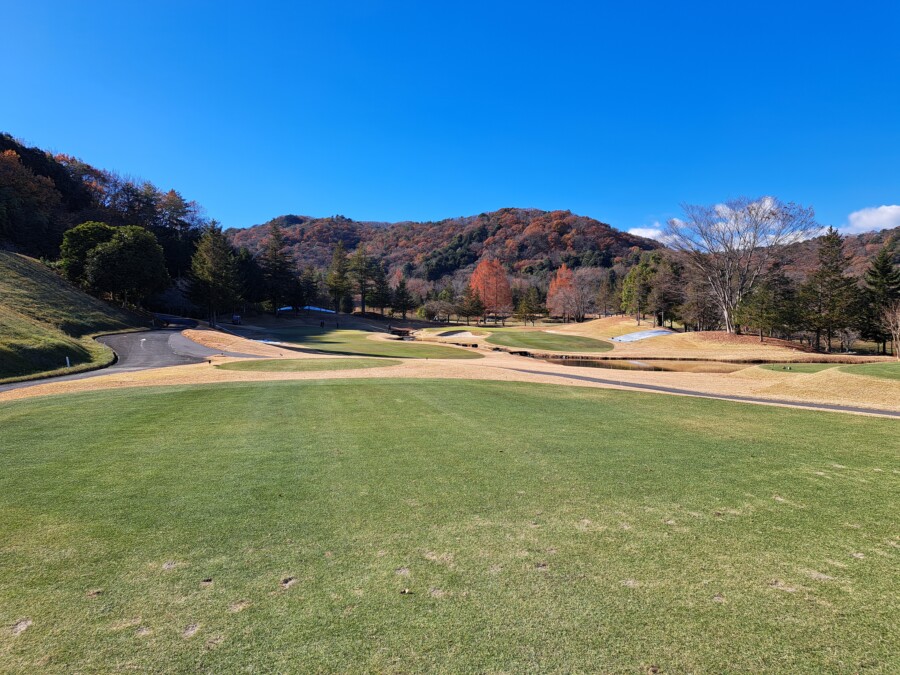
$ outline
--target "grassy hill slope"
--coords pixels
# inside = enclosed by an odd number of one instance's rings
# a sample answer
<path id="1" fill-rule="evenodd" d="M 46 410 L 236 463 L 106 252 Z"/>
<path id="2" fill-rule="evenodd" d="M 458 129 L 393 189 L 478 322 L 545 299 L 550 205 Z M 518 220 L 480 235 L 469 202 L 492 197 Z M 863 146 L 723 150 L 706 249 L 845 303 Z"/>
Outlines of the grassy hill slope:
<path id="1" fill-rule="evenodd" d="M 113 307 L 84 293 L 64 280 L 36 259 L 0 250 L 0 380 L 27 378 L 40 375 L 83 371 L 110 362 L 114 356 L 110 350 L 91 339 L 95 334 L 124 330 L 144 325 L 143 319 L 133 314 Z M 73 365 L 69 368 L 64 367 L 67 355 Z"/>

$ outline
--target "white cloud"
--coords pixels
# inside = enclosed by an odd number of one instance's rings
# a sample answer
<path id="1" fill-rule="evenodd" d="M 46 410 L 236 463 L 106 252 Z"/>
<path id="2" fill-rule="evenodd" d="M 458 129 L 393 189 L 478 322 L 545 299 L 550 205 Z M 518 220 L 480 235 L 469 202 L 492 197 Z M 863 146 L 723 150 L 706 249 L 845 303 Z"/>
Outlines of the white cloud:
<path id="1" fill-rule="evenodd" d="M 652 226 L 646 227 L 638 227 L 629 229 L 627 233 L 637 236 L 662 241 L 663 237 L 663 227 L 657 220 Z"/>
<path id="2" fill-rule="evenodd" d="M 843 233 L 851 234 L 900 227 L 900 205 L 883 205 L 878 207 L 868 207 L 849 214 L 847 224 L 840 228 Z"/>

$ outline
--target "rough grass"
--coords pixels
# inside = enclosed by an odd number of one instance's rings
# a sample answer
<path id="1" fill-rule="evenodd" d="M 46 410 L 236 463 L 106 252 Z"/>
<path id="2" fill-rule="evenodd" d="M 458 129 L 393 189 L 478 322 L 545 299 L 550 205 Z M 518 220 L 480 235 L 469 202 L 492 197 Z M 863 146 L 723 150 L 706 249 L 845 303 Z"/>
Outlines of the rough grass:
<path id="1" fill-rule="evenodd" d="M 112 351 L 90 338 L 100 333 L 123 330 L 142 325 L 142 320 L 134 315 L 110 306 L 80 291 L 38 261 L 21 255 L 0 251 L 0 382 L 44 374 L 59 374 L 80 371 L 107 364 L 114 358 Z M 68 355 L 73 367 L 65 369 L 65 360 Z"/>
<path id="2" fill-rule="evenodd" d="M 480 354 L 455 347 L 394 340 L 379 340 L 369 339 L 374 333 L 364 331 L 310 328 L 276 328 L 268 331 L 271 336 L 280 341 L 295 344 L 325 352 L 347 355 L 396 358 L 418 358 L 463 359 L 484 358 Z"/>
<path id="3" fill-rule="evenodd" d="M 876 363 L 848 366 L 842 367 L 841 370 L 848 373 L 856 375 L 862 375 L 894 380 L 900 380 L 900 362 L 894 363 Z"/>
<path id="4" fill-rule="evenodd" d="M 309 358 L 307 359 L 268 359 L 235 361 L 222 364 L 216 367 L 227 370 L 275 372 L 302 372 L 336 370 L 346 370 L 385 367 L 397 365 L 402 362 L 397 360 L 369 358 Z"/>
<path id="5" fill-rule="evenodd" d="M 487 343 L 516 348 L 546 350 L 551 351 L 588 353 L 610 351 L 613 346 L 607 342 L 593 338 L 574 335 L 553 333 L 542 331 L 504 330 L 492 331 Z"/>
<path id="6" fill-rule="evenodd" d="M 673 397 L 542 385 L 457 381 L 346 380 L 137 389 L 37 399 L 0 405 L 0 671 L 13 672 L 449 671 L 736 672 L 898 672 L 900 662 L 897 502 L 900 483 L 896 421 Z"/>

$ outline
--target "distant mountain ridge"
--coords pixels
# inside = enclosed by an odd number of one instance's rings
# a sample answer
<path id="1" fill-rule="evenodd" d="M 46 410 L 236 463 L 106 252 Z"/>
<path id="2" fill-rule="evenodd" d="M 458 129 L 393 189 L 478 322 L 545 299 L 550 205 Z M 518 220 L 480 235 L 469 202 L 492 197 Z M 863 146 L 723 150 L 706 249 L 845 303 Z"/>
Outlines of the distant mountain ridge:
<path id="1" fill-rule="evenodd" d="M 848 235 L 844 236 L 843 250 L 848 262 L 847 273 L 860 278 L 868 267 L 871 261 L 883 247 L 887 246 L 895 264 L 900 264 L 900 227 L 878 231 Z M 795 278 L 804 278 L 818 265 L 818 238 L 797 243 L 789 247 L 788 256 L 791 262 L 785 270 Z"/>
<path id="2" fill-rule="evenodd" d="M 588 266 L 608 266 L 639 251 L 663 248 L 658 242 L 621 231 L 595 219 L 565 211 L 544 211 L 536 209 L 504 208 L 493 212 L 429 222 L 403 222 L 391 223 L 356 221 L 340 216 L 325 218 L 291 215 L 280 216 L 266 223 L 243 229 L 230 229 L 225 232 L 235 246 L 248 248 L 254 255 L 262 248 L 271 224 L 275 223 L 282 227 L 289 248 L 300 265 L 326 266 L 338 241 L 342 241 L 349 252 L 364 243 L 370 254 L 384 260 L 392 272 L 402 268 L 404 274 L 433 281 L 475 265 L 483 256 L 497 258 L 514 273 L 538 275 L 551 272 L 564 263 L 571 267 Z"/>

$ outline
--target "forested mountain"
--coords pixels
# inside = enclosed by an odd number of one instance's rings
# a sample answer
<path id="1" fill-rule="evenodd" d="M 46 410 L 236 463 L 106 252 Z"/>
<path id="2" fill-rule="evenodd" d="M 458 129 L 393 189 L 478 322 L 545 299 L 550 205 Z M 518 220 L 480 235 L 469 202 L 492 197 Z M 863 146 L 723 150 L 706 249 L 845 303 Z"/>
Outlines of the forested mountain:
<path id="1" fill-rule="evenodd" d="M 359 222 L 340 216 L 321 218 L 287 215 L 267 223 L 244 229 L 230 229 L 225 232 L 236 247 L 247 247 L 253 254 L 261 250 L 273 222 L 281 227 L 292 255 L 301 266 L 325 267 L 329 262 L 334 247 L 340 240 L 349 251 L 364 243 L 369 254 L 384 261 L 391 271 L 401 270 L 405 275 L 434 281 L 464 269 L 471 270 L 480 259 L 487 257 L 499 259 L 511 273 L 529 276 L 555 271 L 564 263 L 571 267 L 608 267 L 640 251 L 661 248 L 659 243 L 619 231 L 598 220 L 564 211 L 506 208 L 494 212 L 433 222 L 405 222 L 393 223 Z"/>
<path id="2" fill-rule="evenodd" d="M 507 316 L 514 310 L 526 319 L 542 312 L 578 320 L 593 312 L 625 311 L 678 320 L 699 330 L 719 327 L 723 316 L 711 298 L 712 276 L 701 274 L 678 253 L 657 242 L 622 232 L 597 220 L 569 212 L 514 208 L 433 222 L 370 223 L 336 216 L 326 218 L 286 215 L 260 225 L 222 232 L 197 204 L 168 189 L 91 166 L 80 159 L 27 146 L 8 135 L 0 134 L 0 248 L 50 259 L 66 278 L 91 294 L 120 303 L 181 312 L 229 312 L 238 306 L 277 311 L 280 306 L 328 305 L 347 312 L 369 308 L 421 312 L 422 316 L 477 315 Z M 839 238 L 836 233 L 790 245 L 781 264 L 768 264 L 757 289 L 743 289 L 729 310 L 746 326 L 784 334 L 807 331 L 829 344 L 839 327 L 847 341 L 855 331 L 883 344 L 886 334 L 875 324 L 900 284 L 892 270 L 900 260 L 900 228 Z M 834 287 L 847 287 L 823 328 L 814 320 L 827 312 L 808 310 Z M 493 299 L 488 291 L 502 286 L 508 291 Z M 815 231 L 811 208 L 805 237 Z M 773 324 L 774 305 L 783 317 Z"/>
<path id="3" fill-rule="evenodd" d="M 848 261 L 847 272 L 852 275 L 860 278 L 879 251 L 886 246 L 891 253 L 894 264 L 900 264 L 900 227 L 874 232 L 868 232 L 844 236 L 842 250 Z M 787 256 L 791 263 L 784 269 L 789 275 L 797 279 L 806 278 L 815 267 L 817 250 L 822 237 L 801 242 L 788 247 Z"/>

